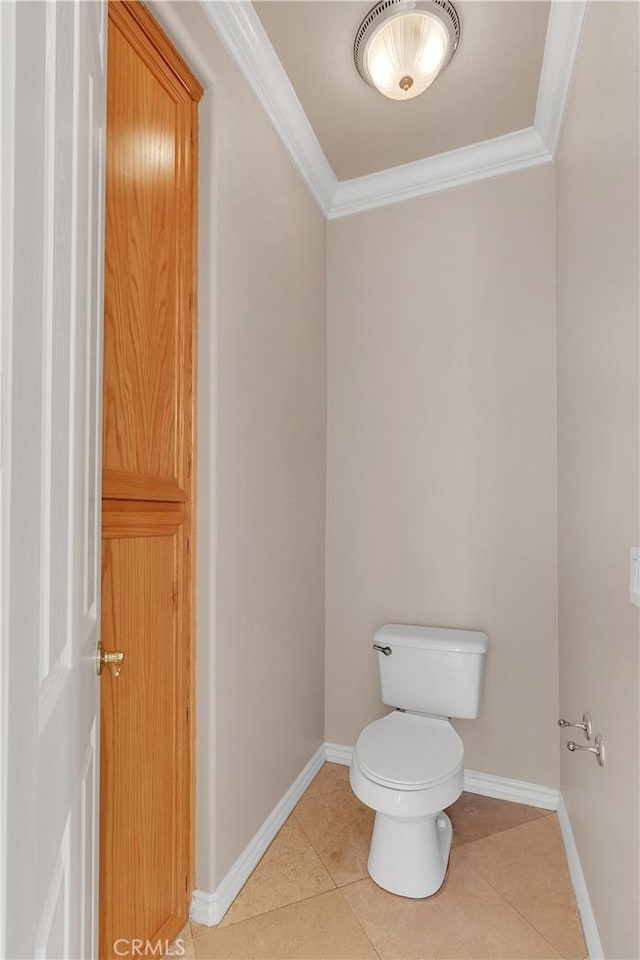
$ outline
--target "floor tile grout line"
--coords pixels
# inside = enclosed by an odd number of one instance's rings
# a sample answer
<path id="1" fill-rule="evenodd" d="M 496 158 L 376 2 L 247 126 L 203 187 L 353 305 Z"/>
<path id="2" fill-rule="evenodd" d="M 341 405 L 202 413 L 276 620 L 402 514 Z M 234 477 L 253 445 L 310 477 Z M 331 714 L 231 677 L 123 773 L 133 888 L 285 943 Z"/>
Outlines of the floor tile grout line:
<path id="1" fill-rule="evenodd" d="M 503 902 L 509 907 L 532 929 L 541 937 L 562 960 L 566 960 L 560 952 L 560 951 L 536 925 L 521 913 L 521 912 L 507 897 L 494 887 L 492 883 L 477 870 L 469 861 L 465 861 L 467 865 L 486 885 L 490 887 Z"/>
<path id="2" fill-rule="evenodd" d="M 321 865 L 334 885 L 334 888 L 338 888 L 338 884 L 329 867 L 323 859 L 321 854 L 307 833 L 302 822 L 296 815 L 296 811 L 298 806 L 301 801 L 298 802 L 290 814 L 290 819 L 294 819 L 296 823 L 310 847 L 317 857 Z"/>
<path id="3" fill-rule="evenodd" d="M 360 883 L 364 880 L 370 879 L 370 876 L 367 871 L 367 874 L 354 880 L 348 882 L 340 885 L 337 885 L 337 889 L 342 890 Z"/>
<path id="4" fill-rule="evenodd" d="M 181 938 L 188 942 L 192 942 L 205 936 L 210 932 L 216 929 L 228 929 L 232 927 L 238 927 L 243 924 L 283 909 L 316 899 L 334 891 L 341 893 L 346 888 L 361 883 L 369 877 L 363 877 L 340 886 L 336 885 L 332 877 L 329 877 L 334 884 L 332 889 L 320 892 L 262 912 L 251 917 L 247 917 L 242 920 L 230 923 L 225 927 L 221 928 L 221 924 L 217 924 L 207 928 L 201 933 L 190 938 Z M 542 938 L 557 955 L 562 958 L 562 955 L 556 946 L 526 917 L 469 862 L 465 861 L 468 867 L 515 913 L 537 934 Z M 348 907 L 375 953 L 380 960 L 380 955 L 365 928 L 345 896 L 340 897 Z"/>
<path id="5" fill-rule="evenodd" d="M 511 830 L 518 829 L 536 821 L 528 821 L 526 822 L 515 826 L 498 829 L 481 837 L 476 838 L 472 840 L 461 840 L 456 838 L 454 832 L 454 842 L 452 846 L 452 849 L 460 850 L 464 848 L 486 840 L 506 834 Z M 541 817 L 536 819 L 545 819 Z"/>
<path id="6" fill-rule="evenodd" d="M 351 881 L 342 884 L 338 882 L 331 871 L 331 868 L 325 862 L 320 852 L 307 833 L 302 822 L 296 817 L 296 821 L 303 833 L 306 839 L 318 857 L 322 865 L 329 875 L 334 884 L 337 889 L 357 883 L 364 879 L 367 879 L 368 873 Z M 291 816 L 295 817 L 297 805 L 292 812 Z"/>
<path id="7" fill-rule="evenodd" d="M 335 790 L 326 791 L 320 794 L 314 794 L 307 796 L 304 793 L 296 805 L 296 808 L 299 803 L 309 800 L 314 800 L 321 801 L 323 798 L 333 796 L 338 793 L 343 793 L 350 792 L 351 788 L 348 786 L 337 787 Z"/>
<path id="8" fill-rule="evenodd" d="M 337 890 L 341 892 L 347 888 L 368 879 L 366 875 L 343 884 L 339 884 L 324 861 L 320 852 L 307 832 L 297 814 L 298 806 L 305 800 L 328 801 L 340 793 L 348 793 L 346 786 L 339 786 L 334 790 L 308 797 L 303 796 L 298 802 L 287 819 L 292 819 L 301 831 L 311 850 L 315 853 L 331 884 L 331 888 L 288 902 L 237 921 L 231 922 L 221 929 L 239 927 L 243 924 L 275 912 L 304 903 Z M 547 818 L 557 811 L 543 811 L 531 820 L 507 828 L 469 842 L 457 845 L 458 852 L 470 868 L 499 898 L 510 909 L 525 922 L 528 927 L 544 940 L 554 952 L 560 955 L 553 943 L 498 890 L 482 874 L 467 858 L 464 853 L 464 848 L 484 840 L 516 830 Z M 205 927 L 200 933 L 195 934 L 191 921 L 189 927 L 191 936 L 181 938 L 184 942 L 193 944 L 216 928 L 220 929 L 221 924 Z M 376 957 L 380 956 L 366 930 L 344 895 L 341 902 L 346 903 L 374 952 Z M 243 886 L 249 883 L 259 864 L 254 869 Z M 280 832 L 279 830 L 263 856 L 265 856 Z"/>
<path id="9" fill-rule="evenodd" d="M 557 815 L 557 811 L 550 810 L 543 815 L 513 826 L 498 830 L 492 833 L 474 840 L 461 843 L 459 841 L 452 849 L 460 850 L 465 847 L 480 843 L 493 837 L 505 835 L 511 831 L 528 827 L 541 820 L 547 819 L 552 815 Z"/>
<path id="10" fill-rule="evenodd" d="M 342 899 L 355 919 L 371 946 L 378 960 L 382 960 L 378 952 L 367 931 L 352 907 L 347 898 L 342 895 Z M 354 883 L 362 882 L 362 880 L 358 881 L 354 881 Z M 341 892 L 343 888 L 337 888 Z M 353 884 L 348 884 L 346 886 L 350 886 Z"/>
<path id="11" fill-rule="evenodd" d="M 256 870 L 264 857 L 277 838 L 281 831 L 289 820 L 293 819 L 303 834 L 307 842 L 318 858 L 320 863 L 324 869 L 333 885 L 333 889 L 340 889 L 341 886 L 347 886 L 359 882 L 367 877 L 362 877 L 343 885 L 338 884 L 329 867 L 324 861 L 321 854 L 307 833 L 301 821 L 296 815 L 297 807 L 305 800 L 318 800 L 322 801 L 323 798 L 333 796 L 338 793 L 345 793 L 349 791 L 344 787 L 340 787 L 335 790 L 314 796 L 308 797 L 302 796 L 296 804 L 285 822 L 277 833 L 245 882 L 234 901 L 235 902 L 242 891 L 250 881 Z M 240 921 L 230 922 L 225 928 L 239 924 L 274 911 L 297 903 L 301 903 L 313 898 L 322 895 L 322 893 L 312 895 L 272 909 Z M 206 929 L 204 933 L 192 936 L 192 940 L 204 935 L 210 930 L 221 927 L 223 917 L 220 923 Z M 323 891 L 324 894 L 331 891 Z M 232 903 L 229 910 L 233 907 Z"/>
<path id="12" fill-rule="evenodd" d="M 340 888 L 329 866 L 325 862 L 321 854 L 307 833 L 301 821 L 296 818 L 296 820 L 305 837 L 315 852 L 323 866 L 337 887 Z M 297 805 L 292 812 L 291 816 L 295 817 Z"/>
<path id="13" fill-rule="evenodd" d="M 325 871 L 329 880 L 333 885 L 334 890 L 337 886 L 334 879 L 330 872 L 325 865 L 322 859 L 306 834 L 300 822 L 294 817 L 297 804 L 296 805 L 275 835 L 234 898 L 234 899 L 219 923 L 206 928 L 205 933 L 215 928 L 220 928 L 222 922 L 224 918 L 230 911 L 255 874 L 261 864 L 289 821 L 295 819 L 296 824 L 302 833 L 305 841 L 317 857 L 320 864 Z M 281 907 L 292 905 L 293 903 L 302 902 L 320 894 L 313 894 L 309 897 L 305 897 L 298 901 L 292 901 L 286 904 L 282 904 Z M 245 921 L 234 921 L 227 925 L 231 926 Z M 192 941 L 205 934 L 199 934 L 191 937 Z M 280 906 L 264 912 L 265 913 L 271 912 L 275 909 L 280 909 Z M 246 920 L 253 919 L 253 917 L 247 917 Z M 263 913 L 254 915 L 260 917 Z M 192 923 L 190 920 L 191 928 L 193 930 Z"/>
<path id="14" fill-rule="evenodd" d="M 333 892 L 340 889 L 330 876 L 331 881 L 334 885 L 332 888 L 277 906 L 238 921 L 229 922 L 226 926 L 222 927 L 222 921 L 206 929 L 205 934 L 214 929 L 226 929 L 239 926 L 243 924 L 283 909 L 301 904 Z"/>
<path id="15" fill-rule="evenodd" d="M 250 881 L 262 860 L 289 819 L 294 819 L 297 825 L 302 832 L 306 841 L 314 852 L 333 886 L 330 890 L 325 891 L 269 909 L 251 917 L 247 917 L 242 920 L 228 923 L 223 929 L 240 924 L 283 908 L 307 901 L 316 897 L 340 888 L 330 870 L 324 862 L 320 853 L 306 832 L 302 823 L 296 816 L 297 803 L 296 805 L 285 822 L 273 839 L 262 857 L 241 888 L 229 909 L 230 910 L 242 891 Z M 192 926 L 192 941 L 206 935 L 211 930 L 221 928 L 221 922 L 205 929 L 202 933 L 194 934 Z M 329 796 L 341 791 L 337 790 L 323 796 Z M 356 883 L 365 878 L 363 877 L 349 883 Z M 303 802 L 304 796 L 298 803 Z M 306 799 L 317 799 L 312 797 Z"/>

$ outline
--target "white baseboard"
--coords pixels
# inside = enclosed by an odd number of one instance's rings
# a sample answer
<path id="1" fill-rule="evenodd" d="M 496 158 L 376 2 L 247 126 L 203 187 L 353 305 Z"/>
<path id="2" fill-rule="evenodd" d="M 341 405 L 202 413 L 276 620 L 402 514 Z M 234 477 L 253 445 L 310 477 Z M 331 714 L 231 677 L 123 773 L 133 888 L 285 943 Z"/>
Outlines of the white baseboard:
<path id="1" fill-rule="evenodd" d="M 499 799 L 503 799 L 550 810 L 558 810 L 559 790 L 523 781 L 513 780 L 492 775 L 465 770 L 465 778 L 464 789 L 469 792 Z M 353 751 L 353 747 L 334 743 L 325 743 L 325 761 L 346 765 L 350 765 Z"/>
<path id="2" fill-rule="evenodd" d="M 333 743 L 326 742 L 325 745 L 325 761 L 350 766 L 354 747 Z"/>
<path id="3" fill-rule="evenodd" d="M 270 844 L 310 783 L 325 762 L 325 745 L 322 744 L 304 768 L 286 793 L 274 808 L 256 834 L 236 861 L 213 893 L 199 890 L 193 890 L 190 909 L 190 920 L 208 926 L 212 926 L 220 922 Z"/>
<path id="4" fill-rule="evenodd" d="M 192 921 L 210 926 L 219 923 L 273 839 L 318 771 L 325 761 L 350 766 L 354 747 L 333 743 L 325 743 L 319 748 L 213 893 L 195 890 L 192 895 L 190 917 Z M 570 873 L 579 910 L 590 960 L 601 960 L 604 956 L 565 803 L 559 790 L 523 781 L 515 780 L 465 769 L 464 787 L 467 792 L 557 811 Z"/>
<path id="5" fill-rule="evenodd" d="M 557 812 L 568 864 L 577 904 L 582 924 L 585 940 L 590 960 L 603 960 L 604 954 L 591 904 L 570 821 L 564 799 L 561 794 Z"/>
<path id="6" fill-rule="evenodd" d="M 464 791 L 497 799 L 501 799 L 550 810 L 558 810 L 560 798 L 560 790 L 524 781 L 510 779 L 465 769 L 464 784 Z"/>
<path id="7" fill-rule="evenodd" d="M 190 921 L 209 926 L 213 926 L 221 921 L 223 915 L 220 911 L 217 891 L 213 893 L 202 891 L 196 889 L 192 891 L 189 915 Z"/>

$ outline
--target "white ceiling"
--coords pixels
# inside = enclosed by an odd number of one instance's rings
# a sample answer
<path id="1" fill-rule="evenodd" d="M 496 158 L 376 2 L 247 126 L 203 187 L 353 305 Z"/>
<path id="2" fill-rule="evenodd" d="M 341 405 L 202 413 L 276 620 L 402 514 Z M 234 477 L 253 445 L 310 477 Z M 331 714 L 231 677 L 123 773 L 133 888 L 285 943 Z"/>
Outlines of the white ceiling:
<path id="1" fill-rule="evenodd" d="M 423 95 L 406 102 L 391 102 L 363 82 L 354 67 L 352 49 L 356 30 L 373 3 L 360 0 L 254 0 L 253 5 L 338 181 L 347 180 L 501 136 L 533 125 L 550 5 L 544 0 L 454 0 L 461 23 L 461 39 L 457 52 L 445 71 Z"/>
<path id="2" fill-rule="evenodd" d="M 487 48 L 495 50 L 490 73 L 501 78 L 492 95 L 478 98 L 472 71 L 466 91 L 452 101 L 452 111 L 467 110 L 468 126 L 458 125 L 465 142 L 456 148 L 443 149 L 432 141 L 426 148 L 441 151 L 359 176 L 337 176 L 254 5 L 248 0 L 198 0 L 210 23 L 242 71 L 323 213 L 329 218 L 340 217 L 552 162 L 556 154 L 589 0 L 493 0 L 459 0 L 458 9 L 470 12 L 463 27 L 463 43 L 476 10 L 486 12 L 485 27 L 491 23 L 491 7 L 506 29 L 514 10 L 531 15 L 537 23 L 538 39 L 534 43 L 526 29 L 516 29 L 514 43 L 524 43 L 529 52 L 513 58 L 511 70 L 504 70 L 504 56 L 495 49 L 496 37 L 491 30 L 485 32 L 485 45 L 469 40 L 467 47 L 482 58 Z M 340 67 L 317 64 L 319 90 L 334 68 L 345 72 L 345 86 L 355 97 L 373 97 L 371 109 L 399 109 L 397 116 L 412 103 L 387 104 L 352 74 L 350 48 L 348 60 L 340 53 Z M 492 136 L 473 141 L 478 134 L 475 113 L 492 104 L 504 119 L 496 121 L 497 114 L 486 111 L 485 123 L 504 122 L 506 102 L 517 128 Z M 287 0 L 287 8 L 314 17 L 320 4 L 329 10 L 332 0 Z M 410 148 L 419 135 L 436 136 L 435 125 L 411 123 L 403 133 Z M 368 5 L 358 0 L 343 0 L 333 6 L 340 17 Z M 380 151 L 395 147 L 387 124 L 376 125 Z M 531 62 L 541 56 L 542 60 L 535 94 L 522 92 L 531 81 Z M 424 98 L 441 90 L 461 51 Z M 330 138 L 335 135 L 334 111 L 327 109 L 324 117 Z M 450 120 L 437 131 L 438 137 L 451 136 L 455 126 Z M 353 150 L 358 147 L 347 122 L 345 135 Z M 469 110 L 468 98 L 483 100 L 476 110 Z M 330 43 L 329 60 L 333 65 L 338 54 Z M 352 109 L 348 121 L 354 125 L 358 119 L 358 111 Z M 542 52 L 539 41 L 548 18 Z M 311 88 L 303 75 L 302 87 Z M 282 0 L 265 0 L 278 6 Z M 320 96 L 314 89 L 311 100 Z"/>

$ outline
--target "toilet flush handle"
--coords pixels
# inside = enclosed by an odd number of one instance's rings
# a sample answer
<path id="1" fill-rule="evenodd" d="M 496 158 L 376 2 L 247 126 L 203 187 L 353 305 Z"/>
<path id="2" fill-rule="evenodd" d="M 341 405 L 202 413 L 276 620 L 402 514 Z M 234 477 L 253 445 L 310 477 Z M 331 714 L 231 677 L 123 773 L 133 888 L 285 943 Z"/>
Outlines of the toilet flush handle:
<path id="1" fill-rule="evenodd" d="M 392 648 L 389 646 L 383 646 L 373 642 L 373 649 L 384 654 L 386 656 L 392 655 Z"/>

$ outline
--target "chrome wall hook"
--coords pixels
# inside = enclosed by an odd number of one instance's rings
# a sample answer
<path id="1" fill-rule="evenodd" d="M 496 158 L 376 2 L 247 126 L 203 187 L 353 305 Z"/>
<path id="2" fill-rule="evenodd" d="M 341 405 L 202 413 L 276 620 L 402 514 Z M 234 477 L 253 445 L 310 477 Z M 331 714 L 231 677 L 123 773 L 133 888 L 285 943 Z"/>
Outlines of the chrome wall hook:
<path id="1" fill-rule="evenodd" d="M 582 723 L 571 722 L 562 718 L 557 721 L 559 727 L 563 728 L 568 727 L 572 727 L 582 729 L 588 742 L 592 739 L 592 721 L 589 713 L 585 712 L 582 717 Z"/>
<path id="2" fill-rule="evenodd" d="M 568 750 L 572 752 L 579 751 L 585 751 L 593 753 L 597 760 L 598 763 L 602 768 L 605 764 L 605 750 L 603 738 L 600 734 L 597 734 L 594 741 L 594 746 L 579 745 L 573 741 L 569 741 L 566 746 Z"/>

